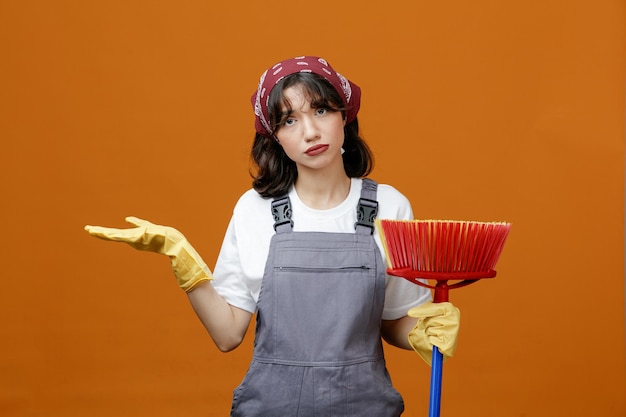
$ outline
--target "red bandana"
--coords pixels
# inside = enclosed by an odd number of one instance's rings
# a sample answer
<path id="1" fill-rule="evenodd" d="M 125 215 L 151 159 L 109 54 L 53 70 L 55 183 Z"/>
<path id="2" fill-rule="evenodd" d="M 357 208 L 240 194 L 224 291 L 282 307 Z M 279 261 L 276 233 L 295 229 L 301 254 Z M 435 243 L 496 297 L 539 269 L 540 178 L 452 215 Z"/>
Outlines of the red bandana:
<path id="1" fill-rule="evenodd" d="M 322 76 L 332 84 L 342 98 L 343 104 L 346 109 L 346 123 L 354 122 L 360 106 L 360 88 L 335 71 L 323 58 L 308 56 L 302 56 L 286 60 L 278 63 L 264 72 L 260 79 L 257 91 L 253 94 L 251 99 L 255 114 L 255 128 L 258 133 L 267 137 L 271 137 L 273 133 L 269 120 L 268 107 L 267 107 L 270 94 L 276 84 L 288 75 L 300 72 L 310 72 Z"/>

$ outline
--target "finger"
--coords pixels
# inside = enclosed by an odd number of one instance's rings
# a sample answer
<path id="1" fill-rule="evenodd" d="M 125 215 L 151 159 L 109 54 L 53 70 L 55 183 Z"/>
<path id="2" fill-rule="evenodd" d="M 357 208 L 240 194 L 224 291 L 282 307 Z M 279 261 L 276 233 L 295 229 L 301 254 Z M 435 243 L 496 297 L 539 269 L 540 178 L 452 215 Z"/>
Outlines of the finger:
<path id="1" fill-rule="evenodd" d="M 84 228 L 89 234 L 95 236 L 99 236 L 105 233 L 105 231 L 109 228 L 106 228 L 98 226 L 86 225 Z"/>
<path id="2" fill-rule="evenodd" d="M 426 329 L 427 332 L 431 330 L 434 331 L 439 331 L 439 329 L 445 329 L 458 328 L 460 321 L 460 313 L 455 313 L 455 311 L 449 310 L 443 315 L 428 317 L 421 318 L 418 320 L 417 327 L 420 329 Z"/>
<path id="3" fill-rule="evenodd" d="M 90 235 L 103 239 L 116 241 L 131 242 L 135 241 L 142 236 L 141 229 L 137 228 L 127 229 L 121 229 L 111 228 L 96 226 L 86 226 L 85 229 Z"/>
<path id="4" fill-rule="evenodd" d="M 407 312 L 407 316 L 420 318 L 437 316 L 445 314 L 445 308 L 441 304 L 443 303 L 436 303 L 428 302 L 418 306 L 411 309 Z"/>
<path id="5" fill-rule="evenodd" d="M 447 357 L 453 357 L 456 349 L 455 343 L 444 335 L 438 335 L 436 336 L 428 336 L 428 342 L 434 346 L 436 346 L 443 355 Z"/>
<path id="6" fill-rule="evenodd" d="M 426 332 L 426 334 L 435 335 L 440 332 L 442 328 L 446 326 L 446 324 L 436 320 L 436 318 L 426 318 L 424 319 L 420 319 L 417 324 L 417 328 Z"/>
<path id="7" fill-rule="evenodd" d="M 152 225 L 154 224 L 146 220 L 141 219 L 137 217 L 131 216 L 125 218 L 125 221 L 131 224 L 140 227 L 154 226 Z"/>

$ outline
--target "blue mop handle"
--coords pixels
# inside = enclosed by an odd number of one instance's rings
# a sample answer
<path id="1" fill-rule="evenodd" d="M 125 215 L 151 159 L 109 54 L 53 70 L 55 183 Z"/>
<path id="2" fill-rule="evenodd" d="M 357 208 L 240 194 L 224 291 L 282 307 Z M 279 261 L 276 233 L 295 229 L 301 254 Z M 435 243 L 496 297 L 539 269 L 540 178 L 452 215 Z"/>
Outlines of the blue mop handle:
<path id="1" fill-rule="evenodd" d="M 430 398 L 429 417 L 439 417 L 440 415 L 442 381 L 443 355 L 435 345 L 432 352 L 431 378 L 430 393 Z"/>
<path id="2" fill-rule="evenodd" d="M 433 346 L 432 354 L 430 396 L 429 417 L 439 417 L 440 414 L 442 383 L 443 355 L 437 346 Z M 435 288 L 433 300 L 436 303 L 445 302 L 449 301 L 449 292 L 450 286 L 447 284 L 447 280 L 438 280 Z"/>

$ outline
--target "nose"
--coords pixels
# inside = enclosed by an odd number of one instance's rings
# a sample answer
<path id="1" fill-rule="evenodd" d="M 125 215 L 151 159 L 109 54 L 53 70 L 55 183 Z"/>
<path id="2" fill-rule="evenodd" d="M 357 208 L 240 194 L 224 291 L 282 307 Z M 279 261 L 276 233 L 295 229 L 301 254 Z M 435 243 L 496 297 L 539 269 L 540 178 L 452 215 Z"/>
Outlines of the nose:
<path id="1" fill-rule="evenodd" d="M 319 129 L 315 120 L 311 117 L 305 117 L 302 122 L 303 136 L 306 141 L 311 141 L 319 138 L 320 134 Z"/>

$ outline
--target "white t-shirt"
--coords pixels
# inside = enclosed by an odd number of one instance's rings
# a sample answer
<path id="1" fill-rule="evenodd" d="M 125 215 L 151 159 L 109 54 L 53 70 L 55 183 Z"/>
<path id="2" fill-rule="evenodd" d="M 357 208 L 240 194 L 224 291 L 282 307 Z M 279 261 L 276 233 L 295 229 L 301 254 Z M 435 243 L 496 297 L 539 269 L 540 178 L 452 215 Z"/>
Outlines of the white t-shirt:
<path id="1" fill-rule="evenodd" d="M 271 211 L 271 198 L 267 199 L 262 197 L 255 191 L 251 189 L 241 196 L 234 209 L 213 274 L 215 279 L 212 284 L 218 292 L 228 303 L 251 313 L 255 313 L 271 239 L 275 232 L 273 227 L 274 221 Z M 361 192 L 362 180 L 353 177 L 348 197 L 336 207 L 326 210 L 318 210 L 308 207 L 301 201 L 293 187 L 289 194 L 292 209 L 293 231 L 300 232 L 306 231 L 355 233 L 356 209 Z M 386 283 L 383 319 L 391 320 L 403 317 L 409 309 L 431 299 L 430 290 L 398 277 L 386 276 Z M 404 195 L 389 185 L 379 184 L 377 193 L 378 209 L 378 219 L 413 219 L 411 204 Z M 383 248 L 376 230 L 374 236 L 382 255 Z"/>

